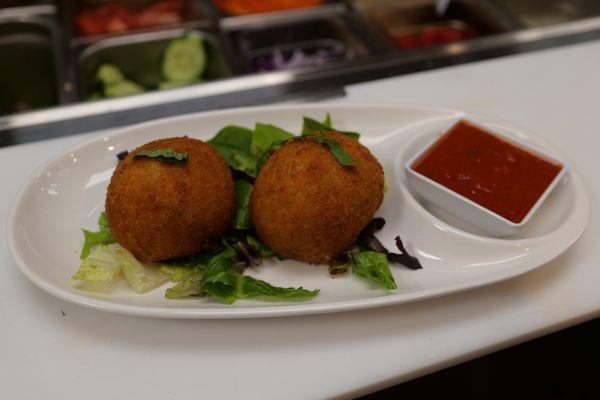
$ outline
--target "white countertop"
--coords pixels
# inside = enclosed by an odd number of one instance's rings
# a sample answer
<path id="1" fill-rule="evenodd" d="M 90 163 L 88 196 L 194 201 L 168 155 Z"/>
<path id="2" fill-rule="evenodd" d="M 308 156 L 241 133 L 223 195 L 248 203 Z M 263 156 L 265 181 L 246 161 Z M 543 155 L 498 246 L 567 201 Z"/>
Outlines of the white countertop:
<path id="1" fill-rule="evenodd" d="M 306 317 L 218 321 L 200 320 L 186 321 L 135 318 L 94 311 L 57 300 L 29 283 L 17 268 L 8 253 L 5 228 L 0 231 L 0 399 L 60 399 L 83 398 L 88 400 L 113 398 L 176 399 L 186 397 L 264 399 L 350 397 L 380 389 L 600 315 L 600 245 L 600 218 L 593 208 L 600 200 L 599 162 L 600 146 L 600 41 L 585 44 L 526 54 L 363 84 L 348 88 L 348 101 L 369 101 L 446 106 L 495 116 L 531 129 L 557 145 L 581 174 L 589 190 L 592 208 L 590 224 L 585 234 L 567 253 L 540 269 L 513 280 L 469 292 L 414 304 L 375 310 Z M 62 150 L 94 134 L 89 134 L 0 149 L 1 166 L 0 225 L 4 226 L 16 191 L 35 167 Z"/>

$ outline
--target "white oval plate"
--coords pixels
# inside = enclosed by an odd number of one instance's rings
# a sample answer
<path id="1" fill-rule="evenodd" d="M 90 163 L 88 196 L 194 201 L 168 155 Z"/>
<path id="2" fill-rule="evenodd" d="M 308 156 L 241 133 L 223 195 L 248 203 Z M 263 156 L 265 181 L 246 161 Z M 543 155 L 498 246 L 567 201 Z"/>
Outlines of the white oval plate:
<path id="1" fill-rule="evenodd" d="M 68 150 L 37 170 L 27 181 L 16 198 L 9 220 L 8 229 L 9 246 L 15 260 L 26 276 L 44 290 L 67 301 L 102 310 L 140 316 L 180 318 L 235 318 L 300 315 L 363 309 L 415 301 L 483 286 L 522 274 L 546 263 L 565 251 L 582 233 L 588 220 L 588 196 L 579 176 L 571 169 L 524 230 L 509 240 L 489 238 L 479 234 L 472 228 L 419 201 L 406 186 L 403 164 L 423 145 L 462 117 L 468 117 L 487 127 L 517 136 L 558 155 L 556 151 L 538 138 L 521 129 L 452 110 L 371 105 L 317 104 L 236 109 L 188 115 L 128 127 L 105 136 L 95 138 Z M 183 135 L 207 140 L 224 125 L 235 124 L 251 127 L 257 122 L 273 123 L 293 132 L 299 132 L 303 115 L 321 119 L 330 111 L 336 128 L 361 132 L 361 140 L 379 159 L 384 167 L 389 188 L 378 214 L 388 222 L 378 236 L 389 249 L 393 248 L 393 237 L 399 233 L 410 251 L 421 259 L 424 269 L 415 272 L 394 265 L 393 272 L 399 289 L 389 291 L 373 287 L 371 283 L 351 274 L 335 278 L 329 278 L 326 266 L 312 266 L 294 261 L 268 262 L 248 273 L 276 285 L 322 289 L 320 295 L 311 301 L 295 303 L 239 301 L 232 305 L 224 305 L 213 300 L 201 298 L 174 300 L 164 298 L 165 286 L 145 295 L 135 294 L 124 282 L 105 292 L 84 291 L 70 278 L 77 269 L 82 241 L 81 228 L 95 229 L 98 216 L 103 209 L 106 189 L 117 160 L 115 154 L 158 138 Z"/>

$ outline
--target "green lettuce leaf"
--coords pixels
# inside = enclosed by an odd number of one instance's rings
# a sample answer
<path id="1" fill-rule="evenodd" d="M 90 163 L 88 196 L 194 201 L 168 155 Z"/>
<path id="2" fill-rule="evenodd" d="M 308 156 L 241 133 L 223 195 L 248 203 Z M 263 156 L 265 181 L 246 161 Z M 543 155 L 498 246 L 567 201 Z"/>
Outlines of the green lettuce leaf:
<path id="1" fill-rule="evenodd" d="M 302 131 L 302 135 L 307 135 L 314 134 L 318 132 L 322 132 L 333 131 L 347 136 L 355 140 L 359 139 L 360 135 L 359 133 L 347 131 L 342 131 L 334 128 L 331 124 L 331 118 L 329 114 L 323 123 L 319 122 L 313 119 L 308 117 L 304 117 L 304 122 Z"/>
<path id="2" fill-rule="evenodd" d="M 198 296 L 202 295 L 202 291 L 201 287 L 202 283 L 202 274 L 198 274 L 178 283 L 172 287 L 167 289 L 165 293 L 165 297 L 170 298 L 183 298 L 193 296 Z"/>
<path id="3" fill-rule="evenodd" d="M 134 291 L 141 293 L 145 293 L 161 285 L 169 280 L 169 275 L 161 271 L 161 264 L 149 263 L 141 263 L 127 250 L 115 242 L 114 244 L 96 246 L 82 263 L 79 269 L 72 279 L 93 283 L 105 283 L 110 282 L 121 275 L 122 273 Z"/>
<path id="4" fill-rule="evenodd" d="M 107 267 L 99 265 L 88 259 L 84 259 L 81 263 L 77 272 L 73 275 L 71 279 L 85 282 L 102 284 L 103 283 L 107 283 L 113 281 L 115 277 L 120 275 L 120 268 Z"/>
<path id="5" fill-rule="evenodd" d="M 235 256 L 235 252 L 231 247 L 226 247 L 222 252 L 215 256 L 209 261 L 208 265 L 201 278 L 200 291 L 204 293 L 215 297 L 226 304 L 231 304 L 238 299 L 255 298 L 260 298 L 274 300 L 300 300 L 314 297 L 318 294 L 318 290 L 309 291 L 302 288 L 282 288 L 276 287 L 265 282 L 251 277 L 242 275 L 240 269 L 232 263 L 231 257 Z M 197 292 L 197 286 L 189 282 L 189 286 L 193 292 Z M 189 289 L 182 284 L 179 290 L 183 293 Z"/>
<path id="6" fill-rule="evenodd" d="M 107 216 L 105 212 L 102 212 L 99 217 L 98 221 L 98 225 L 100 229 L 110 229 L 109 226 L 109 221 Z"/>
<path id="7" fill-rule="evenodd" d="M 256 176 L 256 169 L 257 159 L 251 152 L 251 146 L 254 134 L 252 130 L 242 127 L 233 125 L 229 125 L 221 129 L 209 142 L 225 159 L 231 168 L 244 172 L 253 177 Z"/>
<path id="8" fill-rule="evenodd" d="M 255 126 L 254 134 L 252 140 L 251 147 L 251 151 L 255 156 L 259 157 L 271 149 L 271 146 L 275 143 L 282 142 L 294 138 L 294 135 L 276 126 L 267 124 L 257 123 Z"/>
<path id="9" fill-rule="evenodd" d="M 216 255 L 221 253 L 222 249 L 208 254 L 200 254 L 172 261 L 167 265 L 161 266 L 161 272 L 168 274 L 171 281 L 177 284 L 167 290 L 165 294 L 166 298 L 181 298 L 185 297 L 203 295 L 202 288 L 202 280 L 208 264 L 211 259 Z"/>
<path id="10" fill-rule="evenodd" d="M 196 275 L 198 273 L 203 273 L 206 268 L 204 265 L 186 266 L 165 265 L 161 265 L 160 271 L 164 273 L 169 275 L 170 280 L 173 282 L 181 282 L 187 279 L 192 275 Z"/>
<path id="11" fill-rule="evenodd" d="M 103 283 L 107 283 L 112 281 L 121 275 L 122 269 L 117 265 L 114 249 L 115 246 L 120 246 L 117 244 L 111 244 L 107 245 L 101 245 L 95 246 L 85 260 L 83 260 L 77 272 L 73 275 L 72 279 L 85 282 L 102 284 Z"/>
<path id="12" fill-rule="evenodd" d="M 397 286 L 388 264 L 386 254 L 372 251 L 364 251 L 352 253 L 352 261 L 353 259 L 352 271 L 357 275 L 370 280 L 388 289 L 396 289 Z"/>
<path id="13" fill-rule="evenodd" d="M 127 250 L 119 245 L 114 248 L 117 265 L 121 268 L 126 279 L 134 291 L 138 293 L 146 293 L 156 288 L 169 280 L 169 275 L 161 271 L 162 264 L 152 263 L 141 263 Z"/>
<path id="14" fill-rule="evenodd" d="M 103 211 L 100 215 L 98 222 L 99 227 L 99 231 L 93 232 L 88 230 L 82 229 L 84 236 L 85 241 L 80 256 L 82 260 L 86 258 L 94 247 L 100 245 L 105 245 L 117 242 L 116 241 L 108 225 L 108 220 L 106 215 Z"/>
<path id="15" fill-rule="evenodd" d="M 235 180 L 236 202 L 236 212 L 233 227 L 234 229 L 245 230 L 251 228 L 249 207 L 253 186 L 251 183 L 243 180 Z"/>
<path id="16" fill-rule="evenodd" d="M 205 272 L 203 278 L 201 285 L 201 290 L 217 298 L 227 304 L 232 304 L 236 298 L 237 285 L 239 274 L 227 257 L 223 256 L 216 256 L 211 259 Z"/>
<path id="17" fill-rule="evenodd" d="M 248 155 L 239 153 L 233 155 L 233 167 L 231 163 L 230 165 L 233 169 L 244 172 L 251 177 L 256 177 L 258 169 L 258 162 L 257 158 L 252 155 Z"/>
<path id="18" fill-rule="evenodd" d="M 168 298 L 180 298 L 201 295 L 203 290 L 201 288 L 203 276 L 205 271 L 205 266 L 197 265 L 192 267 L 172 266 L 165 266 L 161 267 L 161 271 L 169 275 L 172 282 L 178 283 L 172 287 L 167 289 L 165 295 Z"/>
<path id="19" fill-rule="evenodd" d="M 237 299 L 255 298 L 269 300 L 304 300 L 312 298 L 318 295 L 319 289 L 311 290 L 313 291 L 307 290 L 301 287 L 297 288 L 290 287 L 288 288 L 276 287 L 264 281 L 248 276 L 241 276 L 238 285 Z"/>

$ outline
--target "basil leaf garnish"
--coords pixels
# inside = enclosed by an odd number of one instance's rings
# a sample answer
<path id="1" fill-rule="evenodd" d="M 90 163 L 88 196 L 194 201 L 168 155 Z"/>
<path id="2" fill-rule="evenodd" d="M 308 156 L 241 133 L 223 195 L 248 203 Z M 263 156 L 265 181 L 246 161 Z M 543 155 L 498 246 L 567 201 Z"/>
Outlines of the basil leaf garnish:
<path id="1" fill-rule="evenodd" d="M 318 142 L 327 146 L 340 165 L 347 167 L 356 166 L 357 164 L 352 158 L 348 152 L 335 140 L 321 135 L 312 134 L 306 136 L 314 138 Z"/>
<path id="2" fill-rule="evenodd" d="M 150 150 L 145 150 L 139 151 L 134 154 L 134 158 L 138 158 L 143 157 L 152 158 L 161 161 L 165 162 L 178 163 L 185 163 L 188 157 L 188 152 L 177 152 L 170 148 L 164 149 L 158 148 Z"/>
<path id="3" fill-rule="evenodd" d="M 359 140 L 360 134 L 356 132 L 344 131 L 339 130 L 335 128 L 331 125 L 331 118 L 329 114 L 323 124 L 309 117 L 303 117 L 304 122 L 302 131 L 302 135 L 309 135 L 318 132 L 325 133 L 323 132 L 333 131 L 342 134 L 351 138 L 355 140 Z"/>

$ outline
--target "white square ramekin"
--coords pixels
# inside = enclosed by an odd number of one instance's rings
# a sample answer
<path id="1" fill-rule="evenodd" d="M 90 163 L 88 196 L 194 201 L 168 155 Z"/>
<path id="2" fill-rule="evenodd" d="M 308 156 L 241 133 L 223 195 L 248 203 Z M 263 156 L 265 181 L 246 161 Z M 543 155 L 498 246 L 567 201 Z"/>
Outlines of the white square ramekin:
<path id="1" fill-rule="evenodd" d="M 564 176 L 567 169 L 564 162 L 546 151 L 517 138 L 492 130 L 470 120 L 465 120 L 469 123 L 475 125 L 489 133 L 531 153 L 561 166 L 561 170 L 520 223 L 515 223 L 429 178 L 412 169 L 415 162 L 455 126 L 450 127 L 443 135 L 438 137 L 413 156 L 405 165 L 407 180 L 412 189 L 418 196 L 470 224 L 495 237 L 506 237 L 516 234 L 532 217 L 544 201 Z"/>

